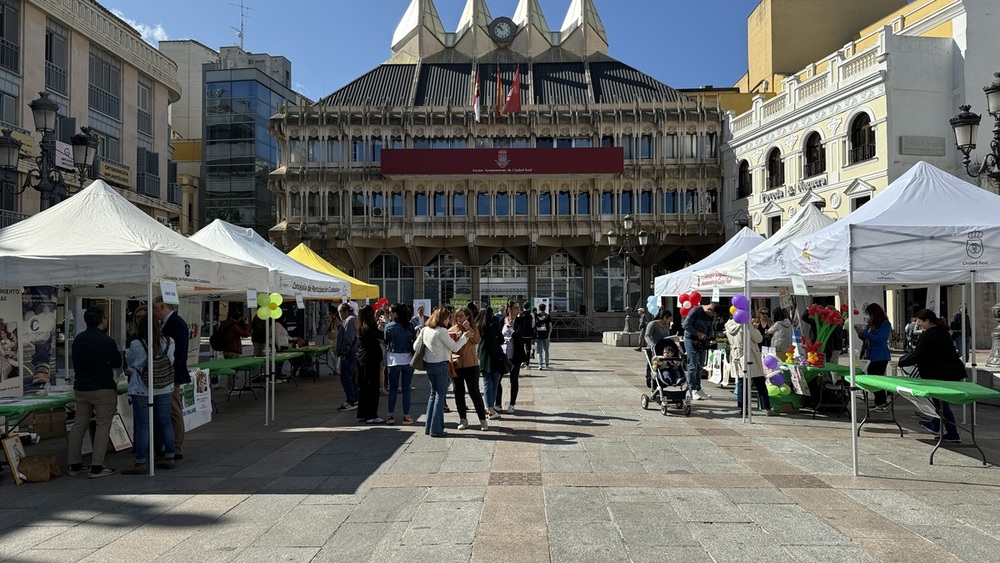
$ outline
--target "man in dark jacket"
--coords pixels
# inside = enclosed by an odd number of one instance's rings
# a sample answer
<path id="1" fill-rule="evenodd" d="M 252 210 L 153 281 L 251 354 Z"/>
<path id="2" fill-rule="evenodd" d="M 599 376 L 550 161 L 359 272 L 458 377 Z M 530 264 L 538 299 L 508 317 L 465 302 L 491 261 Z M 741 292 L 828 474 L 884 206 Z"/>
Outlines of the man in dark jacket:
<path id="1" fill-rule="evenodd" d="M 117 393 L 113 370 L 122 366 L 122 357 L 114 340 L 105 334 L 108 324 L 108 317 L 101 308 L 91 307 L 84 312 L 84 319 L 87 329 L 73 339 L 72 350 L 74 369 L 74 391 L 76 406 L 76 416 L 68 441 L 67 460 L 69 464 L 68 474 L 72 476 L 82 473 L 85 469 L 82 463 L 82 443 L 92 415 L 96 417 L 96 424 L 90 470 L 90 478 L 98 478 L 115 474 L 118 470 L 104 467 L 104 459 L 108 448 L 110 427 L 117 408 Z"/>
<path id="2" fill-rule="evenodd" d="M 356 357 L 357 345 L 357 338 L 356 317 L 350 304 L 341 302 L 338 311 L 343 322 L 338 329 L 336 348 L 337 354 L 340 360 L 340 375 L 341 383 L 345 393 L 345 402 L 337 409 L 341 412 L 358 409 L 359 388 L 354 378 L 357 372 L 357 361 Z"/>
<path id="3" fill-rule="evenodd" d="M 180 397 L 180 385 L 190 383 L 191 381 L 187 365 L 190 334 L 187 323 L 168 305 L 163 302 L 162 297 L 154 297 L 152 305 L 153 317 L 162 323 L 162 334 L 173 339 L 175 348 L 173 365 L 175 373 L 171 420 L 175 435 L 175 460 L 183 460 L 183 447 L 185 432 L 183 413 Z"/>
<path id="4" fill-rule="evenodd" d="M 534 326 L 535 326 L 534 316 L 531 310 L 531 306 L 529 301 L 524 301 L 521 306 L 521 311 L 515 319 L 515 329 L 521 337 L 525 353 L 525 360 L 524 365 L 530 368 L 530 361 L 533 352 L 532 345 L 532 341 L 535 336 Z"/>
<path id="5" fill-rule="evenodd" d="M 715 317 L 718 312 L 719 303 L 710 303 L 705 305 L 699 305 L 692 308 L 683 322 L 685 350 L 687 355 L 687 375 L 689 386 L 695 399 L 700 400 L 710 399 L 712 397 L 701 390 L 702 366 L 706 360 L 708 347 L 715 337 Z"/>

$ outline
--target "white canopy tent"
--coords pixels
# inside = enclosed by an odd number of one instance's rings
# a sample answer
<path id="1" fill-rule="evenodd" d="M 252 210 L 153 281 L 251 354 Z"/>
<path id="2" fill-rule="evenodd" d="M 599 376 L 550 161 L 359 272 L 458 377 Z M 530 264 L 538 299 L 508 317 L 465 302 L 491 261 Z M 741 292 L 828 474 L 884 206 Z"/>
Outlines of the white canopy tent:
<path id="1" fill-rule="evenodd" d="M 654 281 L 654 294 L 661 297 L 675 297 L 690 290 L 692 285 L 692 275 L 695 271 L 709 269 L 745 254 L 765 241 L 765 238 L 747 227 L 744 227 L 733 237 L 717 250 L 699 262 L 672 273 L 656 277 Z"/>
<path id="2" fill-rule="evenodd" d="M 848 301 L 854 303 L 854 283 L 882 285 L 956 283 L 969 283 L 972 291 L 971 302 L 975 302 L 975 283 L 1000 281 L 1000 197 L 923 162 L 919 162 L 864 206 L 830 226 L 773 248 L 768 259 L 757 261 L 747 277 L 754 284 L 786 280 L 791 273 L 800 274 L 809 285 L 848 285 Z M 854 474 L 858 475 L 857 405 L 852 401 L 852 446 Z M 976 309 L 972 306 L 972 323 L 975 339 Z M 854 362 L 851 362 L 851 385 L 855 382 Z M 855 357 L 855 341 L 851 338 L 851 358 Z"/>
<path id="3" fill-rule="evenodd" d="M 792 220 L 781 227 L 778 231 L 751 250 L 727 261 L 710 268 L 696 270 L 692 274 L 690 288 L 704 293 L 718 287 L 723 294 L 731 294 L 743 292 L 748 278 L 748 272 L 754 272 L 755 264 L 763 257 L 769 256 L 772 249 L 781 244 L 824 228 L 834 223 L 834 219 L 830 218 L 813 205 L 806 205 Z M 749 279 L 755 279 L 751 274 Z"/>
<path id="4" fill-rule="evenodd" d="M 98 179 L 76 195 L 25 220 L 0 230 L 0 287 L 18 287 L 38 285 L 73 286 L 86 296 L 135 297 L 145 296 L 149 303 L 153 298 L 153 287 L 162 280 L 176 283 L 180 294 L 225 292 L 268 287 L 268 269 L 241 261 L 204 247 L 163 225 L 137 208 L 104 182 Z M 150 451 L 148 459 L 153 460 L 153 425 L 149 424 Z M 148 420 L 153 420 L 153 402 L 150 394 Z M 149 335 L 153 330 L 153 314 L 147 316 Z"/>
<path id="5" fill-rule="evenodd" d="M 270 289 L 288 297 L 300 294 L 307 299 L 342 299 L 350 296 L 350 282 L 328 275 L 312 269 L 293 259 L 270 244 L 252 229 L 235 226 L 220 219 L 217 219 L 190 237 L 193 241 L 236 258 L 268 268 L 270 272 Z"/>

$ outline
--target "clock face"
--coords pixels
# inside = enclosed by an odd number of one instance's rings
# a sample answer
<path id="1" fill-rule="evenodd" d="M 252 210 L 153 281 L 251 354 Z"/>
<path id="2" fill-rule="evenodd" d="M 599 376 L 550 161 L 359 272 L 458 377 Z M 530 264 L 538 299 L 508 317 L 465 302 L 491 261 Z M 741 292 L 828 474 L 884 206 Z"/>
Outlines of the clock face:
<path id="1" fill-rule="evenodd" d="M 508 38 L 511 34 L 512 29 L 509 23 L 503 21 L 496 24 L 494 28 L 494 33 L 497 38 L 504 39 Z"/>
<path id="2" fill-rule="evenodd" d="M 496 19 L 489 25 L 488 29 L 493 39 L 497 42 L 503 44 L 509 43 L 517 32 L 517 28 L 513 21 L 505 17 L 501 17 Z"/>

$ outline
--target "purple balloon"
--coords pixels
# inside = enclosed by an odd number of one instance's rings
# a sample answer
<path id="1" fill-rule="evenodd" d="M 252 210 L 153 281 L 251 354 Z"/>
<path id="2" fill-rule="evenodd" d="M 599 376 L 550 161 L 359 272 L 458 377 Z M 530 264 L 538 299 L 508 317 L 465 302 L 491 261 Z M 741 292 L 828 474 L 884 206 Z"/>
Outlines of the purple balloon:
<path id="1" fill-rule="evenodd" d="M 741 294 L 735 294 L 731 300 L 732 305 L 739 309 L 747 310 L 749 306 L 749 300 L 745 295 Z"/>
<path id="2" fill-rule="evenodd" d="M 773 370 L 777 368 L 780 362 L 776 356 L 772 355 L 768 355 L 768 356 L 764 358 L 763 363 L 768 369 Z"/>
<path id="3" fill-rule="evenodd" d="M 750 316 L 749 312 L 743 309 L 738 309 L 733 315 L 733 319 L 737 322 L 741 324 L 748 324 L 750 320 Z"/>
<path id="4" fill-rule="evenodd" d="M 770 383 L 776 387 L 780 387 L 785 384 L 785 375 L 781 372 L 777 372 L 768 378 Z"/>

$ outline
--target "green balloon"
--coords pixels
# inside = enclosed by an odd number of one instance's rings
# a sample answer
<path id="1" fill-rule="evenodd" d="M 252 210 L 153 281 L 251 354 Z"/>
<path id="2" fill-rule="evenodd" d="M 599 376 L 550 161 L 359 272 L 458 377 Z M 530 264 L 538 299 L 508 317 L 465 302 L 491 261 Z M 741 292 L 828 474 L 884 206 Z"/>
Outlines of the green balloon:
<path id="1" fill-rule="evenodd" d="M 767 391 L 769 396 L 778 396 L 782 393 L 780 393 L 780 389 L 778 387 L 769 383 L 767 384 L 766 385 Z"/>
<path id="2" fill-rule="evenodd" d="M 258 307 L 265 307 L 269 304 L 270 300 L 269 295 L 265 293 L 258 293 L 256 300 Z"/>
<path id="3" fill-rule="evenodd" d="M 270 317 L 270 311 L 267 307 L 261 306 L 263 307 L 258 308 L 256 314 L 259 319 L 265 320 Z"/>
<path id="4" fill-rule="evenodd" d="M 269 299 L 270 303 L 275 303 L 280 305 L 283 301 L 283 296 L 279 293 L 275 292 L 270 294 Z"/>
<path id="5" fill-rule="evenodd" d="M 791 394 L 792 391 L 790 385 L 786 384 L 779 387 L 780 393 L 782 396 L 786 396 Z"/>
<path id="6" fill-rule="evenodd" d="M 271 318 L 275 319 L 279 319 L 282 315 L 282 309 L 279 307 L 271 311 Z"/>

